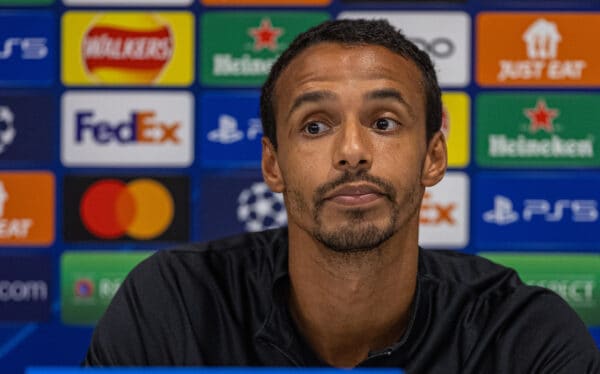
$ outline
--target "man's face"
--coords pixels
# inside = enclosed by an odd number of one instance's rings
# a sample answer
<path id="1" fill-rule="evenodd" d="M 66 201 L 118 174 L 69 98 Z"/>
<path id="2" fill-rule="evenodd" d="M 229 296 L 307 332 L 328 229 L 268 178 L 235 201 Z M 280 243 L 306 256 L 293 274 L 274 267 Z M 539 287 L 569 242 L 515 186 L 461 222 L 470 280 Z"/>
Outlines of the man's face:
<path id="1" fill-rule="evenodd" d="M 416 230 L 418 211 L 425 186 L 435 184 L 441 176 L 433 181 L 430 174 L 429 148 L 425 138 L 425 102 L 420 70 L 413 63 L 381 46 L 349 46 L 332 43 L 321 43 L 309 48 L 296 57 L 282 73 L 275 87 L 275 108 L 278 148 L 276 152 L 267 140 L 263 140 L 263 173 L 267 182 L 273 190 L 284 194 L 290 228 L 295 225 L 333 250 L 346 252 L 372 249 L 380 245 L 404 227 Z M 443 146 L 444 155 L 443 166 L 445 170 L 445 146 Z"/>

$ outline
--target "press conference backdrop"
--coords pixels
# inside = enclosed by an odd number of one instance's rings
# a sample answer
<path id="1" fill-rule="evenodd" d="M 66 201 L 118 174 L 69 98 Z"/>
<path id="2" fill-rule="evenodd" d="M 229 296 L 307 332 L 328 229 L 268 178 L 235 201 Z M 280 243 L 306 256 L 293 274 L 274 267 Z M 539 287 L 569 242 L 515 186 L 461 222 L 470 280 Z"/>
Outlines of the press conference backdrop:
<path id="1" fill-rule="evenodd" d="M 335 0 L 0 0 L 0 370 L 4 373 L 22 373 L 27 366 L 78 364 L 84 355 L 94 325 L 129 270 L 150 253 L 185 242 L 207 240 L 239 232 L 261 230 L 287 223 L 282 196 L 270 192 L 259 175 L 261 124 L 258 108 L 259 88 L 274 60 L 298 33 L 329 18 L 386 18 L 433 57 L 443 89 L 444 115 L 443 129 L 448 139 L 450 171 L 443 181 L 426 192 L 422 208 L 420 242 L 424 247 L 480 254 L 516 268 L 526 282 L 554 289 L 576 309 L 600 344 L 600 51 L 595 48 L 600 27 L 600 2 L 581 0 L 347 1 Z"/>

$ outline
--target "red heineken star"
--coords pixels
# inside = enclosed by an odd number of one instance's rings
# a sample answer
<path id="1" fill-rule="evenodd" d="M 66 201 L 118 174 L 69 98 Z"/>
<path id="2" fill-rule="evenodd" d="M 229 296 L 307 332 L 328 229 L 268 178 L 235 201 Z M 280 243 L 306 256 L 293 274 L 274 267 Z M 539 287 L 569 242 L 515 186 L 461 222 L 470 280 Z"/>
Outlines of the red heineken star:
<path id="1" fill-rule="evenodd" d="M 261 22 L 259 27 L 255 28 L 250 28 L 248 32 L 250 36 L 254 37 L 254 50 L 258 51 L 267 48 L 273 52 L 277 47 L 277 38 L 283 34 L 283 29 L 272 26 L 270 19 L 264 18 Z"/>
<path id="2" fill-rule="evenodd" d="M 539 130 L 544 130 L 547 132 L 554 132 L 553 124 L 553 120 L 559 115 L 559 111 L 555 109 L 549 109 L 543 99 L 539 99 L 537 103 L 535 108 L 529 108 L 524 110 L 524 114 L 530 119 L 530 131 L 535 132 Z"/>

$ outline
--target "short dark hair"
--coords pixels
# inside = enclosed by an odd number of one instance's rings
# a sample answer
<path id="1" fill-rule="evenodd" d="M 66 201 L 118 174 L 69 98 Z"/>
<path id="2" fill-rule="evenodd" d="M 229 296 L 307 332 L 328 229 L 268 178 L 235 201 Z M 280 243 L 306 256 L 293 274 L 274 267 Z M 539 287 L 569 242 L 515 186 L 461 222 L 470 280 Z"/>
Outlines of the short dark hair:
<path id="1" fill-rule="evenodd" d="M 309 47 L 324 42 L 330 42 L 351 45 L 375 45 L 382 46 L 414 62 L 422 74 L 422 83 L 425 94 L 426 122 L 426 139 L 428 143 L 435 132 L 440 131 L 442 116 L 441 92 L 433 65 L 429 56 L 408 39 L 385 20 L 359 20 L 330 20 L 316 26 L 297 36 L 289 46 L 274 63 L 262 88 L 260 103 L 261 117 L 264 135 L 268 138 L 275 148 L 277 148 L 275 115 L 274 106 L 274 92 L 276 83 L 282 72 L 296 56 Z"/>

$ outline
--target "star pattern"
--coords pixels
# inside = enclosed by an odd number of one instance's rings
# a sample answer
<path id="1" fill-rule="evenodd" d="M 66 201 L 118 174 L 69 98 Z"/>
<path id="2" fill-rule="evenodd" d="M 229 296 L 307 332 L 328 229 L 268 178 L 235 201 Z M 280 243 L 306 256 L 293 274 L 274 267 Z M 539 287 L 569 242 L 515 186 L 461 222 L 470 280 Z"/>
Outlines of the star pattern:
<path id="1" fill-rule="evenodd" d="M 261 22 L 259 27 L 254 28 L 250 28 L 248 32 L 250 36 L 254 38 L 254 50 L 259 51 L 263 49 L 268 49 L 272 51 L 276 50 L 278 43 L 278 38 L 284 33 L 282 28 L 273 27 L 270 18 L 264 18 Z"/>
<path id="2" fill-rule="evenodd" d="M 530 122 L 530 132 L 536 132 L 539 130 L 543 130 L 547 132 L 554 132 L 554 127 L 553 120 L 559 115 L 559 111 L 555 109 L 549 109 L 544 99 L 538 99 L 535 108 L 528 108 L 524 110 L 524 114 L 529 118 Z"/>

